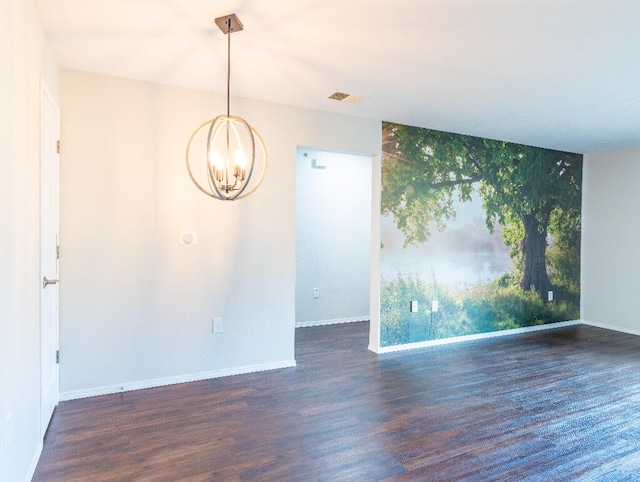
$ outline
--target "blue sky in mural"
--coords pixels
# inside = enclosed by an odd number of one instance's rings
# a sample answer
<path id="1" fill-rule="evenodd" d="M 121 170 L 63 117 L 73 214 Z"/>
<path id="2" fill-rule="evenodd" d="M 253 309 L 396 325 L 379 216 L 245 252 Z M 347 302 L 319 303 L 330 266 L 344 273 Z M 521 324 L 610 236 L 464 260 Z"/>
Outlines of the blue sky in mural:
<path id="1" fill-rule="evenodd" d="M 432 236 L 428 241 L 417 247 L 408 247 L 403 249 L 404 236 L 396 227 L 391 217 L 385 215 L 381 219 L 381 238 L 383 245 L 383 254 L 380 259 L 380 267 L 381 275 L 387 278 L 392 278 L 399 274 L 413 275 L 430 282 L 434 279 L 439 282 L 457 286 L 480 281 L 485 282 L 499 277 L 511 268 L 512 261 L 509 255 L 510 249 L 504 245 L 499 224 L 492 236 L 485 224 L 485 212 L 482 206 L 482 201 L 475 192 L 470 203 L 455 201 L 456 219 L 447 222 L 447 229 L 440 233 L 434 225 L 431 230 Z"/>

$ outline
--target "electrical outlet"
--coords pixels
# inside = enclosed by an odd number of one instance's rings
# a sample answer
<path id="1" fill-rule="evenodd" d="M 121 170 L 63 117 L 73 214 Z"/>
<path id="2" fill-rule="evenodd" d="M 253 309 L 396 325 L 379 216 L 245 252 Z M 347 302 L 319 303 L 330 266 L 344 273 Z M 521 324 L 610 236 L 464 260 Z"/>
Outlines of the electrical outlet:
<path id="1" fill-rule="evenodd" d="M 550 290 L 549 292 L 548 290 L 548 301 L 550 302 L 554 300 L 554 292 Z"/>
<path id="2" fill-rule="evenodd" d="M 212 333 L 216 334 L 218 333 L 222 333 L 223 331 L 222 317 L 214 317 L 212 321 Z"/>
<path id="3" fill-rule="evenodd" d="M 418 301 L 416 300 L 410 302 L 410 312 L 412 312 L 413 313 L 418 311 Z"/>
<path id="4" fill-rule="evenodd" d="M 313 288 L 313 297 L 314 299 L 318 299 L 320 296 L 319 288 Z"/>

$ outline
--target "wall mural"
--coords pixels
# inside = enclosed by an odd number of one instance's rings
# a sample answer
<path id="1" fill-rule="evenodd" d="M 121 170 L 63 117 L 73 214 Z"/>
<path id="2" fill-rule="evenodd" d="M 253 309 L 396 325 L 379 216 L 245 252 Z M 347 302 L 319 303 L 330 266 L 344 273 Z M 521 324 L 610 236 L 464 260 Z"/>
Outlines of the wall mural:
<path id="1" fill-rule="evenodd" d="M 580 246 L 582 155 L 383 122 L 381 229 L 381 347 L 580 319 Z M 414 311 L 409 308 L 412 301 L 417 301 Z"/>

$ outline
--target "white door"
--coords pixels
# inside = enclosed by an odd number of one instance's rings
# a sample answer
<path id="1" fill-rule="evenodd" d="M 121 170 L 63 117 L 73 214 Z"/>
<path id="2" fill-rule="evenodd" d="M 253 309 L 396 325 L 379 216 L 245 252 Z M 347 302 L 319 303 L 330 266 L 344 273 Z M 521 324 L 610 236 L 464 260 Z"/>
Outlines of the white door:
<path id="1" fill-rule="evenodd" d="M 58 106 L 43 81 L 41 97 L 41 144 L 40 149 L 41 171 L 41 188 L 40 281 L 41 294 L 40 301 L 41 363 L 41 433 L 44 437 L 54 409 L 58 402 L 58 362 L 57 358 L 58 348 L 58 306 L 59 298 L 58 283 L 58 238 L 59 216 L 59 134 L 60 116 Z"/>

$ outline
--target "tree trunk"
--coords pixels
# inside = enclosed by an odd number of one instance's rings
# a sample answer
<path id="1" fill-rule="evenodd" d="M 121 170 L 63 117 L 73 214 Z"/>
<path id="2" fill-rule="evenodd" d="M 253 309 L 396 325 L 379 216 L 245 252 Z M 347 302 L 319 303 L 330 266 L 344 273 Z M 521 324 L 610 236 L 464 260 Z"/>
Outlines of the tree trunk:
<path id="1" fill-rule="evenodd" d="M 550 282 L 547 274 L 545 253 L 547 244 L 546 240 L 549 217 L 551 210 L 545 207 L 541 210 L 535 211 L 527 215 L 523 216 L 523 221 L 525 234 L 521 243 L 521 247 L 523 256 L 523 276 L 521 282 L 521 287 L 527 291 L 534 289 L 538 292 L 544 302 L 547 298 L 546 294 L 550 287 Z M 542 222 L 535 216 L 541 214 Z"/>

